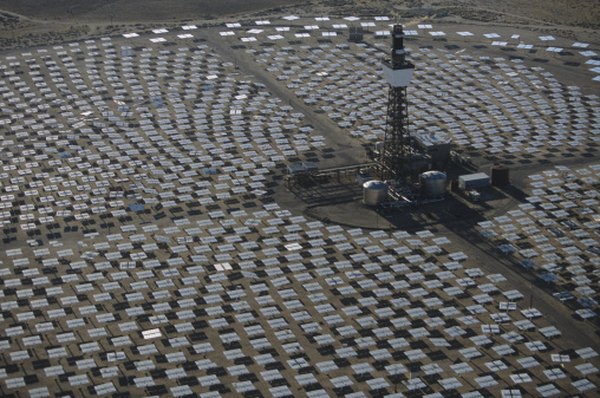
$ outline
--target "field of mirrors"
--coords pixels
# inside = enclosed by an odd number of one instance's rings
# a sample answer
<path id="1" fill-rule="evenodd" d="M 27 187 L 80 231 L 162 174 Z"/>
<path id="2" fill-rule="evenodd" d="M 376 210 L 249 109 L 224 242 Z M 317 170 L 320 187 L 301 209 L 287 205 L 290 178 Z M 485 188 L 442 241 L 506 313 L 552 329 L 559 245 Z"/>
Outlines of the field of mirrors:
<path id="1" fill-rule="evenodd" d="M 1 58 L 0 107 L 0 395 L 22 397 L 112 395 L 134 396 L 445 397 L 594 396 L 600 385 L 598 340 L 567 338 L 556 323 L 503 275 L 503 268 L 491 273 L 447 236 L 433 231 L 372 230 L 344 227 L 291 212 L 273 199 L 288 160 L 330 158 L 328 131 L 318 131 L 309 120 L 323 120 L 361 145 L 383 139 L 387 91 L 378 66 L 389 45 L 389 17 L 303 18 L 288 16 L 275 19 L 235 22 L 212 29 L 190 25 L 12 53 Z M 505 214 L 480 222 L 476 228 L 500 256 L 510 256 L 544 283 L 555 284 L 575 327 L 598 331 L 600 243 L 599 180 L 600 103 L 597 94 L 600 65 L 593 45 L 540 34 L 414 23 L 406 28 L 412 61 L 418 66 L 409 94 L 411 129 L 419 134 L 451 136 L 456 148 L 484 164 L 499 161 L 515 169 L 533 167 L 525 189 L 528 200 Z M 550 71 L 555 64 L 567 67 L 582 84 L 565 83 Z M 365 43 L 348 43 L 348 26 L 365 27 Z M 271 92 L 276 85 L 294 101 Z"/>

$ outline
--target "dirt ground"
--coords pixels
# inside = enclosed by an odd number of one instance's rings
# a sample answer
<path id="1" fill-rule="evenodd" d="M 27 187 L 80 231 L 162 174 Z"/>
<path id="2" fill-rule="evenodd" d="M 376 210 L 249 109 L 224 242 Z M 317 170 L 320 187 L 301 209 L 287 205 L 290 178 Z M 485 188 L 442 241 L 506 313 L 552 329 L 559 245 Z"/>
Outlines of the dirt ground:
<path id="1" fill-rule="evenodd" d="M 579 0 L 575 2 L 570 0 L 429 0 L 316 0 L 310 1 L 288 0 L 222 0 L 218 1 L 198 0 L 111 0 L 0 0 L 0 8 L 32 18 L 46 20 L 56 19 L 60 20 L 71 19 L 98 21 L 114 20 L 123 22 L 132 21 L 166 21 L 205 17 L 219 17 L 249 12 L 272 11 L 286 7 L 293 9 L 304 9 L 309 11 L 326 10 L 330 13 L 343 12 L 375 12 L 403 14 L 443 15 L 452 14 L 486 22 L 497 21 L 500 17 L 526 20 L 557 25 L 566 25 L 595 28 L 600 25 L 600 4 L 594 0 Z"/>
<path id="2" fill-rule="evenodd" d="M 507 0 L 500 2 L 493 0 L 319 0 L 308 1 L 288 0 L 223 0 L 219 1 L 199 0 L 94 0 L 0 0 L 0 50 L 38 46 L 121 33 L 133 29 L 140 30 L 192 21 L 199 23 L 218 24 L 230 18 L 240 19 L 286 13 L 295 13 L 309 15 L 330 15 L 353 14 L 389 15 L 402 19 L 426 18 L 451 23 L 477 23 L 524 27 L 531 30 L 594 42 L 600 41 L 600 3 L 595 0 Z"/>
<path id="3" fill-rule="evenodd" d="M 183 0 L 173 0 L 169 1 L 159 0 L 90 0 L 1 0 L 0 8 L 32 18 L 43 20 L 74 20 L 92 22 L 104 21 L 125 22 L 171 21 L 175 20 L 208 19 L 247 12 L 251 12 L 304 3 L 296 0 L 254 0 L 250 1 L 238 0 L 203 1 Z"/>

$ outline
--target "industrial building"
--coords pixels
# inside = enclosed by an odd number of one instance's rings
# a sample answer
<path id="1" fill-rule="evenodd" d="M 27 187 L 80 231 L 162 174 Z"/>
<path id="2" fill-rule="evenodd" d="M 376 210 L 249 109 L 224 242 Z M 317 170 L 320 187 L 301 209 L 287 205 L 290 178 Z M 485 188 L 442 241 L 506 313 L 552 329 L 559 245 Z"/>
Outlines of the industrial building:
<path id="1" fill-rule="evenodd" d="M 349 34 L 349 40 L 350 42 L 359 43 L 363 41 L 364 39 L 364 31 L 363 27 L 359 26 L 351 26 L 348 28 Z"/>
<path id="2" fill-rule="evenodd" d="M 504 187 L 510 184 L 510 173 L 509 169 L 505 166 L 499 164 L 492 166 L 491 171 L 491 184 L 498 187 Z"/>
<path id="3" fill-rule="evenodd" d="M 425 133 L 418 133 L 414 135 L 414 143 L 416 147 L 429 156 L 431 163 L 431 167 L 435 169 L 445 169 L 448 165 L 450 158 L 450 153 L 452 146 L 452 141 L 448 135 Z"/>
<path id="4" fill-rule="evenodd" d="M 459 189 L 464 190 L 468 190 L 484 188 L 489 187 L 491 183 L 490 178 L 486 173 L 481 172 L 477 173 L 459 176 L 458 183 Z"/>
<path id="5" fill-rule="evenodd" d="M 305 174 L 311 174 L 317 171 L 318 169 L 317 165 L 313 162 L 294 162 L 296 163 L 291 163 L 287 165 L 287 171 L 290 176 Z"/>

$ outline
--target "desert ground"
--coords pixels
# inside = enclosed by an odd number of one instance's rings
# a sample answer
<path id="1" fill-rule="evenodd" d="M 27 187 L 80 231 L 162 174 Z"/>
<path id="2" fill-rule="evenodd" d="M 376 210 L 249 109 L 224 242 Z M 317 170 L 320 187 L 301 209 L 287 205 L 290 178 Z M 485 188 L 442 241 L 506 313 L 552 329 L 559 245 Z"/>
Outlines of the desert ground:
<path id="1" fill-rule="evenodd" d="M 1 0 L 0 5 L 0 49 L 20 48 L 118 33 L 134 28 L 175 25 L 185 21 L 203 21 L 208 24 L 218 24 L 229 18 L 239 19 L 283 13 L 303 13 L 329 15 L 355 14 L 368 15 L 391 15 L 398 18 L 408 19 L 428 17 L 437 21 L 455 23 L 466 22 L 506 26 L 518 26 L 537 31 L 585 40 L 598 40 L 598 28 L 600 24 L 600 5 L 595 0 L 583 0 L 575 2 L 566 0 L 536 1 L 514 0 L 498 2 L 493 0 L 449 1 L 422 1 L 318 0 L 308 1 L 280 0 L 263 0 L 243 1 L 239 0 L 209 1 L 176 0 L 167 2 L 156 0 L 145 1 L 133 0 L 64 1 L 60 0 Z"/>

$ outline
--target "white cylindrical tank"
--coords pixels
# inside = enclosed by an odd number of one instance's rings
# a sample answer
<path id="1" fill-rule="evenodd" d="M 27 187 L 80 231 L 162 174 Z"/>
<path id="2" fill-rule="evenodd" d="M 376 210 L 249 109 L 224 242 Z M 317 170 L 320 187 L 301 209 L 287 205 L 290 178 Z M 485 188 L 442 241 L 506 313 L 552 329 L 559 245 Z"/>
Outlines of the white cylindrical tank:
<path id="1" fill-rule="evenodd" d="M 365 205 L 370 206 L 376 206 L 384 202 L 387 196 L 388 192 L 388 186 L 384 182 L 377 180 L 371 180 L 363 183 L 363 201 Z"/>
<path id="2" fill-rule="evenodd" d="M 442 196 L 446 193 L 447 179 L 447 175 L 440 171 L 428 171 L 420 174 L 420 181 L 423 188 L 424 194 L 429 197 L 438 197 Z"/>

